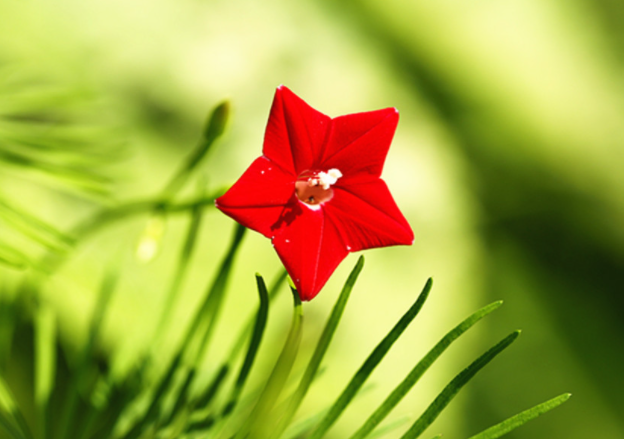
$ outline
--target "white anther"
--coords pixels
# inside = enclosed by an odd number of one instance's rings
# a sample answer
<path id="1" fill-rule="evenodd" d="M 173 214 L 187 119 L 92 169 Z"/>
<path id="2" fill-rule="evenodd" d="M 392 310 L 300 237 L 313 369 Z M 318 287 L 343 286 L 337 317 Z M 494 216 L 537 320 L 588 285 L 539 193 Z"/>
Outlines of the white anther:
<path id="1" fill-rule="evenodd" d="M 340 177 L 342 177 L 342 173 L 337 169 L 334 168 L 327 171 L 327 173 L 323 172 L 319 172 L 317 180 L 318 180 L 318 184 L 322 185 L 323 189 L 328 190 L 331 185 L 335 184 Z"/>

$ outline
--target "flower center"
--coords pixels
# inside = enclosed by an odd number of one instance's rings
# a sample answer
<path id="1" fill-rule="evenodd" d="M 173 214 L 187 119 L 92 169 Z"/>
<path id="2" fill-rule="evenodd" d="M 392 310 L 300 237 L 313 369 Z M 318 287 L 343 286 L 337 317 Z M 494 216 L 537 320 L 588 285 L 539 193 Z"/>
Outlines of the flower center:
<path id="1" fill-rule="evenodd" d="M 318 208 L 320 204 L 329 200 L 333 197 L 333 190 L 330 185 L 334 185 L 343 174 L 337 169 L 331 169 L 326 172 L 320 171 L 313 172 L 308 170 L 301 174 L 295 184 L 295 191 L 298 199 L 310 206 L 315 206 Z"/>

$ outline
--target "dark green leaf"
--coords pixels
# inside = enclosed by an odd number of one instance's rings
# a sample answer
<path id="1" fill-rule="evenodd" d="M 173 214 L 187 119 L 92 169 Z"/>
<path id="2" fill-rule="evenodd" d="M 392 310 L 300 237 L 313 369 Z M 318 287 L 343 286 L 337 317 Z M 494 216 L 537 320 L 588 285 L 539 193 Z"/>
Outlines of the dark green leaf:
<path id="1" fill-rule="evenodd" d="M 221 415 L 226 417 L 234 408 L 250 372 L 258 351 L 267 322 L 269 305 L 269 296 L 263 278 L 257 275 L 256 278 L 260 300 L 260 304 L 257 315 L 256 321 L 246 356 L 240 371 L 231 395 Z"/>
<path id="2" fill-rule="evenodd" d="M 471 315 L 443 337 L 409 373 L 406 377 L 393 391 L 380 406 L 350 439 L 362 439 L 368 436 L 373 430 L 390 412 L 401 400 L 418 381 L 429 368 L 450 345 L 454 341 L 484 317 L 502 305 L 501 301 L 491 304 L 479 310 Z"/>
<path id="3" fill-rule="evenodd" d="M 229 249 L 217 271 L 215 278 L 210 287 L 204 301 L 187 330 L 185 336 L 178 346 L 177 352 L 166 371 L 160 380 L 152 397 L 147 410 L 123 437 L 125 439 L 135 439 L 151 424 L 157 420 L 160 414 L 163 396 L 169 392 L 174 380 L 175 375 L 184 361 L 190 362 L 194 367 L 198 364 L 206 349 L 217 320 L 228 280 L 230 276 L 234 260 L 243 238 L 246 228 L 237 224 L 235 228 L 234 235 Z M 195 377 L 190 370 L 185 378 L 188 384 L 181 387 L 176 399 L 186 399 L 186 394 Z"/>
<path id="4" fill-rule="evenodd" d="M 115 268 L 111 268 L 105 275 L 101 285 L 96 304 L 91 318 L 87 341 L 80 354 L 76 368 L 63 404 L 63 409 L 58 430 L 59 434 L 58 437 L 63 438 L 75 433 L 77 427 L 76 414 L 79 403 L 79 390 L 86 387 L 85 380 L 92 365 L 92 359 L 97 339 L 99 335 L 104 317 L 119 278 L 119 270 Z"/>
<path id="5" fill-rule="evenodd" d="M 25 269 L 28 265 L 28 261 L 27 257 L 17 250 L 0 244 L 0 263 L 2 263 L 18 269 Z"/>
<path id="6" fill-rule="evenodd" d="M 515 331 L 485 353 L 472 363 L 452 380 L 443 390 L 420 417 L 416 421 L 412 426 L 400 439 L 413 439 L 417 438 L 428 428 L 461 389 L 466 384 L 486 365 L 512 343 L 516 340 L 521 331 Z"/>
<path id="7" fill-rule="evenodd" d="M 45 439 L 47 436 L 47 427 L 46 423 L 49 400 L 55 382 L 56 356 L 56 317 L 52 309 L 44 304 L 38 306 L 35 324 L 35 402 L 37 415 L 38 439 Z"/>
<path id="8" fill-rule="evenodd" d="M 290 330 L 284 346 L 267 382 L 249 418 L 236 435 L 234 439 L 253 438 L 266 438 L 271 437 L 276 419 L 271 416 L 272 410 L 278 399 L 286 383 L 298 351 L 301 339 L 302 331 L 302 319 L 303 315 L 301 302 L 297 291 L 292 289 L 294 304 L 293 315 Z"/>
<path id="9" fill-rule="evenodd" d="M 570 398 L 571 394 L 567 393 L 559 396 L 529 409 L 509 418 L 502 422 L 480 433 L 469 438 L 470 439 L 496 439 L 506 434 L 541 415 L 557 407 L 565 402 Z"/>
<path id="10" fill-rule="evenodd" d="M 309 439 L 320 439 L 339 417 L 367 379 L 396 341 L 420 311 L 427 298 L 432 286 L 432 279 L 428 279 L 419 297 L 406 313 L 402 317 L 388 334 L 373 351 L 351 380 L 340 396 L 333 405 L 329 412 L 313 432 Z"/>

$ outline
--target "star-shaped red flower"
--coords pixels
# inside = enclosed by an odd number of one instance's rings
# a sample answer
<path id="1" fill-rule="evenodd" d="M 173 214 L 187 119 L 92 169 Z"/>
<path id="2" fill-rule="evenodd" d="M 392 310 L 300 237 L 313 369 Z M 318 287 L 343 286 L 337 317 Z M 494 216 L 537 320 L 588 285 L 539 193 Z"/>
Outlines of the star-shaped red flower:
<path id="1" fill-rule="evenodd" d="M 264 139 L 263 155 L 256 159 L 230 190 L 215 202 L 218 208 L 243 225 L 259 232 L 270 239 L 303 300 L 309 300 L 315 297 L 342 260 L 351 252 L 370 248 L 394 245 L 412 245 L 414 238 L 413 232 L 394 201 L 385 183 L 380 177 L 385 159 L 398 122 L 398 111 L 394 108 L 352 114 L 331 118 L 315 110 L 284 86 L 279 86 L 275 94 Z"/>

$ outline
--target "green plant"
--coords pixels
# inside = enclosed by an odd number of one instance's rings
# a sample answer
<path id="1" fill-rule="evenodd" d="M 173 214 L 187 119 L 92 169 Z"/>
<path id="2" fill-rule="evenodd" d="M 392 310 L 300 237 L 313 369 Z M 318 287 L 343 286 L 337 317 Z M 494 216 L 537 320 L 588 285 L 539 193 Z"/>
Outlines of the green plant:
<path id="1" fill-rule="evenodd" d="M 155 350 L 148 350 L 133 369 L 121 376 L 112 373 L 111 360 L 113 353 L 100 348 L 102 323 L 107 313 L 122 271 L 114 265 L 103 276 L 85 343 L 73 355 L 66 355 L 63 341 L 56 329 L 58 316 L 52 306 L 40 297 L 41 287 L 72 253 L 72 248 L 111 223 L 141 214 L 164 221 L 171 215 L 185 215 L 190 219 L 168 290 L 166 311 L 160 316 L 156 338 L 160 338 L 170 323 L 169 310 L 173 307 L 183 279 L 187 275 L 205 210 L 213 207 L 215 198 L 222 190 L 206 195 L 202 192 L 188 201 L 177 201 L 177 194 L 222 133 L 228 117 L 228 103 L 216 106 L 198 146 L 172 179 L 156 197 L 102 208 L 65 235 L 23 212 L 11 211 L 24 222 L 24 230 L 46 231 L 66 246 L 49 246 L 46 256 L 32 265 L 45 268 L 44 273 L 26 274 L 10 300 L 0 302 L 0 422 L 7 437 L 18 439 L 94 439 L 193 438 L 197 437 L 234 438 L 323 438 L 357 394 L 393 345 L 422 309 L 432 288 L 432 280 L 428 280 L 414 303 L 365 360 L 341 393 L 322 411 L 300 421 L 293 422 L 299 407 L 313 383 L 364 264 L 364 258 L 360 257 L 343 288 L 301 377 L 293 373 L 293 365 L 299 351 L 303 321 L 303 308 L 295 287 L 290 287 L 294 302 L 291 326 L 272 370 L 260 386 L 250 387 L 247 380 L 255 371 L 257 353 L 268 343 L 263 341 L 271 303 L 284 288 L 285 273 L 280 273 L 268 288 L 262 275 L 256 275 L 259 304 L 256 313 L 239 322 L 238 334 L 227 354 L 212 360 L 214 373 L 207 382 L 200 383 L 199 368 L 218 324 L 230 278 L 247 229 L 234 225 L 233 236 L 202 302 L 171 355 Z M 353 434 L 352 439 L 396 435 L 403 423 L 391 423 L 377 428 L 398 403 L 454 341 L 483 318 L 498 308 L 502 302 L 495 302 L 472 314 L 449 332 L 419 361 L 403 380 Z M 462 388 L 487 364 L 517 339 L 518 330 L 505 337 L 456 376 L 402 435 L 403 439 L 420 437 Z M 566 401 L 570 395 L 564 394 L 515 416 L 471 438 L 476 439 L 497 438 Z"/>

